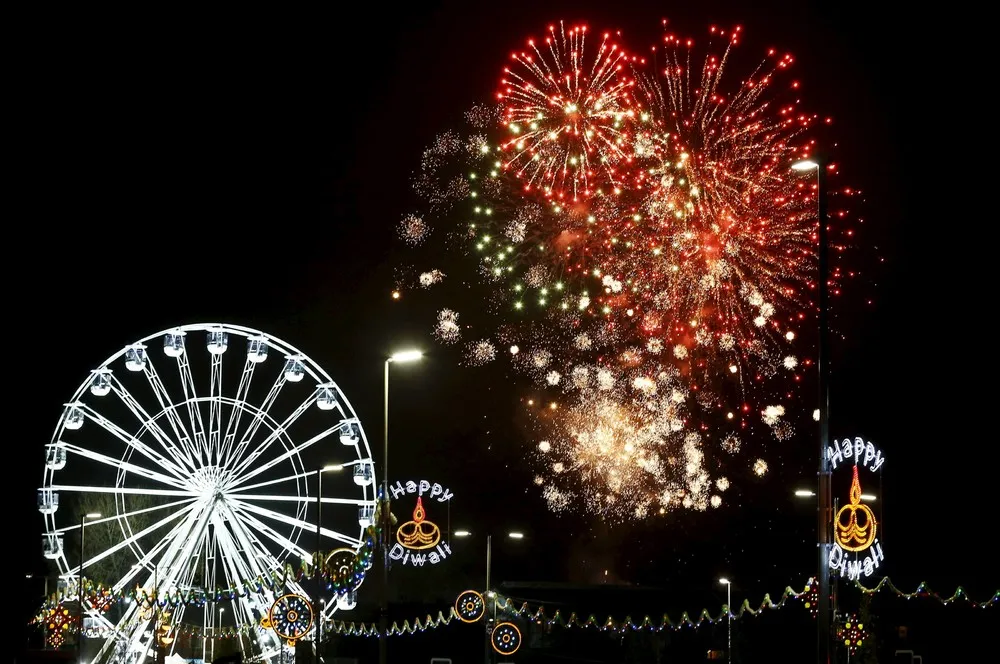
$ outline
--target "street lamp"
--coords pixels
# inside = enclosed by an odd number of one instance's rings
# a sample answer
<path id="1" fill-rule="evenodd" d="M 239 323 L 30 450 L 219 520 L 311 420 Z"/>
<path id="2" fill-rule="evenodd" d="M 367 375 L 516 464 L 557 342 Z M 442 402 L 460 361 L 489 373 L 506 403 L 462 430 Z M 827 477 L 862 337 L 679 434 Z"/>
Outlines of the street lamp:
<path id="1" fill-rule="evenodd" d="M 488 534 L 486 540 L 486 589 L 487 595 L 492 596 L 492 591 L 490 586 L 491 582 L 492 550 L 492 534 Z M 472 531 L 461 529 L 453 532 L 454 537 L 461 538 L 472 537 Z M 524 539 L 524 533 L 517 531 L 512 531 L 507 533 L 508 539 L 519 540 Z"/>
<path id="2" fill-rule="evenodd" d="M 727 587 L 727 602 L 726 606 L 727 612 L 727 628 L 728 632 L 727 641 L 727 661 L 731 664 L 732 660 L 731 635 L 732 627 L 732 618 L 733 616 L 731 606 L 731 581 L 727 578 L 720 578 L 718 583 L 723 584 Z"/>
<path id="3" fill-rule="evenodd" d="M 218 638 L 218 634 L 221 629 L 222 617 L 225 611 L 224 607 L 219 607 L 219 621 L 218 626 L 213 632 L 211 644 L 211 662 L 214 662 L 214 641 Z"/>
<path id="4" fill-rule="evenodd" d="M 78 593 L 78 627 L 77 648 L 78 660 L 82 661 L 82 645 L 84 633 L 84 588 L 83 573 L 85 558 L 85 527 L 88 519 L 99 519 L 102 515 L 96 512 L 87 513 L 81 514 L 80 529 L 81 534 L 80 549 L 80 559 Z"/>
<path id="5" fill-rule="evenodd" d="M 812 497 L 816 495 L 814 491 L 803 489 L 799 489 L 794 492 L 796 497 Z M 877 496 L 873 494 L 864 493 L 859 495 L 860 501 L 870 502 L 874 502 L 877 500 Z"/>
<path id="6" fill-rule="evenodd" d="M 829 340 L 828 307 L 829 292 L 828 281 L 828 243 L 826 188 L 826 165 L 824 159 L 801 159 L 793 164 L 791 169 L 801 172 L 815 171 L 817 187 L 819 310 L 818 315 L 819 340 L 817 359 L 819 378 L 819 437 L 817 531 L 818 596 L 817 637 L 817 661 L 821 664 L 829 664 L 831 656 L 830 576 L 828 566 L 830 539 L 830 527 L 833 518 L 831 500 L 831 477 L 830 464 L 826 454 L 829 438 Z"/>
<path id="7" fill-rule="evenodd" d="M 343 466 L 339 464 L 332 464 L 316 469 L 317 483 L 317 499 L 316 504 L 317 512 L 316 518 L 314 576 L 316 587 L 315 603 L 318 617 L 317 621 L 316 642 L 315 646 L 318 660 L 322 638 L 323 623 L 321 593 L 322 595 L 321 578 L 322 555 L 321 550 L 322 487 L 322 476 L 324 472 L 335 472 L 343 470 Z"/>
<path id="8" fill-rule="evenodd" d="M 389 446 L 388 442 L 389 408 L 389 371 L 390 363 L 410 363 L 418 361 L 423 357 L 423 352 L 419 350 L 405 350 L 393 354 L 386 358 L 384 364 L 384 385 L 383 454 L 383 497 L 388 502 L 389 480 L 388 466 Z M 383 508 L 382 543 L 382 573 L 379 645 L 379 664 L 387 664 L 388 597 L 388 532 L 391 527 L 389 510 Z"/>

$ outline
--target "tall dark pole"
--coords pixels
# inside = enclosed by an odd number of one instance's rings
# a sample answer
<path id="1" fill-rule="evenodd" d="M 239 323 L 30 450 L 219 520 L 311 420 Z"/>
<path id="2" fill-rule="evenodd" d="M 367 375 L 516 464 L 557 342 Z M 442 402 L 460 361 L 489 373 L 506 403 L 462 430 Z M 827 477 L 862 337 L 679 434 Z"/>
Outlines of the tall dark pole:
<path id="1" fill-rule="evenodd" d="M 388 533 L 391 527 L 391 518 L 386 507 L 388 503 L 389 480 L 388 463 L 389 383 L 389 367 L 391 359 L 386 359 L 384 365 L 384 412 L 383 431 L 384 435 L 383 444 L 383 489 L 382 532 L 382 581 L 380 589 L 380 599 L 379 664 L 387 664 L 388 598 Z"/>
<path id="2" fill-rule="evenodd" d="M 316 542 L 314 566 L 314 576 L 316 588 L 315 603 L 315 608 L 317 616 L 316 642 L 315 647 L 317 663 L 321 661 L 320 650 L 322 642 L 323 630 L 322 584 L 321 571 L 322 564 L 321 543 L 322 494 L 322 480 L 323 468 L 318 468 L 317 473 L 317 489 Z"/>
<path id="3" fill-rule="evenodd" d="M 726 585 L 727 587 L 727 663 L 732 664 L 732 644 L 731 640 L 732 632 L 732 619 L 733 617 L 731 605 L 731 581 L 727 581 Z"/>
<path id="4" fill-rule="evenodd" d="M 827 456 L 829 441 L 829 402 L 830 374 L 828 309 L 829 305 L 828 242 L 825 160 L 819 159 L 817 163 L 818 232 L 819 294 L 819 339 L 817 360 L 819 377 L 819 444 L 817 532 L 818 536 L 817 557 L 817 567 L 819 588 L 817 630 L 818 628 L 818 664 L 829 664 L 832 655 L 831 632 L 832 626 L 829 564 L 830 526 L 832 522 L 830 461 Z"/>
<path id="5" fill-rule="evenodd" d="M 488 601 L 491 597 L 491 584 L 492 548 L 491 546 L 492 534 L 487 535 L 486 560 L 486 587 L 485 589 L 487 601 L 483 611 L 488 611 Z M 487 616 L 486 624 L 485 645 L 485 663 L 489 664 L 493 660 L 491 627 L 494 621 L 490 621 Z M 492 595 L 494 610 L 494 617 L 495 619 L 496 601 L 496 596 Z"/>
<path id="6" fill-rule="evenodd" d="M 486 561 L 486 592 L 490 593 L 491 573 L 491 542 L 492 536 L 488 534 L 487 538 Z"/>
<path id="7" fill-rule="evenodd" d="M 81 531 L 80 554 L 79 580 L 78 589 L 78 626 L 77 649 L 77 661 L 82 663 L 82 647 L 84 632 L 84 583 L 83 579 L 85 540 L 85 523 L 87 517 L 85 513 L 81 514 L 80 527 Z"/>
<path id="8" fill-rule="evenodd" d="M 152 591 L 154 604 L 153 607 L 153 637 L 155 641 L 154 646 L 154 662 L 158 662 L 161 645 L 159 630 L 159 612 L 158 589 L 158 563 L 154 563 L 153 587 Z"/>

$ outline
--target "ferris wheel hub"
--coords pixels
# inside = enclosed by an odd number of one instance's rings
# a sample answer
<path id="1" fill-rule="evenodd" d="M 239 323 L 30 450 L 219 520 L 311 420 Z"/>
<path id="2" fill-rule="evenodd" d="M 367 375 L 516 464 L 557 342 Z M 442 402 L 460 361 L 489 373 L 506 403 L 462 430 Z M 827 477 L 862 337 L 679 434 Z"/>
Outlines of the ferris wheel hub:
<path id="1" fill-rule="evenodd" d="M 203 495 L 207 496 L 215 494 L 219 497 L 223 494 L 226 484 L 226 476 L 220 467 L 215 465 L 206 465 L 195 470 L 192 474 L 190 481 L 192 488 Z"/>

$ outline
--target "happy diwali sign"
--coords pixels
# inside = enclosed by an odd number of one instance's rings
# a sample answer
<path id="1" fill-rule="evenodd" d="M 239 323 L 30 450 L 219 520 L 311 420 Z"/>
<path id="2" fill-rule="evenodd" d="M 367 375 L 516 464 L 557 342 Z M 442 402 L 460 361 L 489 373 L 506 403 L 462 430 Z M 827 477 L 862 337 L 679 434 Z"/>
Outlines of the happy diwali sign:
<path id="1" fill-rule="evenodd" d="M 847 502 L 838 509 L 833 519 L 833 544 L 830 550 L 829 569 L 851 580 L 871 576 L 885 559 L 878 537 L 878 522 L 871 508 L 862 503 L 862 487 L 858 469 L 864 469 L 874 472 L 880 469 L 886 460 L 881 451 L 871 443 L 858 437 L 853 440 L 846 439 L 827 448 L 827 457 L 834 471 L 841 465 L 852 468 L 852 477 Z"/>
<path id="2" fill-rule="evenodd" d="M 448 543 L 442 540 L 441 528 L 429 518 L 428 511 L 424 504 L 425 497 L 429 504 L 444 503 L 452 498 L 453 494 L 439 483 L 431 483 L 425 479 L 418 482 L 409 481 L 404 484 L 399 482 L 389 487 L 393 500 L 401 500 L 407 505 L 409 495 L 415 496 L 414 507 L 409 519 L 399 525 L 396 531 L 396 540 L 389 552 L 389 558 L 407 565 L 422 567 L 426 564 L 436 565 L 446 559 L 452 553 Z"/>

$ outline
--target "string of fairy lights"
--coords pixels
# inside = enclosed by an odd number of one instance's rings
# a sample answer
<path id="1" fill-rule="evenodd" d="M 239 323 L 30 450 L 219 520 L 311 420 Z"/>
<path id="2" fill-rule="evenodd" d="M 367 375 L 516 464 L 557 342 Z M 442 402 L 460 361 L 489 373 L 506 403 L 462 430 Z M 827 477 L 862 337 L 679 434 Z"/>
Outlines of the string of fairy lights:
<path id="1" fill-rule="evenodd" d="M 545 627 L 579 627 L 619 633 L 642 630 L 657 631 L 689 629 L 717 623 L 731 617 L 735 620 L 757 616 L 765 611 L 784 608 L 790 601 L 801 600 L 808 611 L 815 586 L 811 578 L 801 592 L 787 586 L 776 603 L 767 593 L 756 606 L 746 599 L 735 612 L 725 604 L 714 617 L 706 607 L 692 617 L 691 612 L 683 612 L 677 621 L 664 614 L 658 620 L 648 615 L 636 623 L 630 616 L 618 621 L 610 615 L 601 621 L 593 614 L 583 617 L 575 612 L 565 615 L 558 609 L 550 617 L 542 605 L 532 608 L 527 601 L 518 606 L 513 598 L 497 596 L 497 611 L 507 616 L 532 622 Z M 873 595 L 885 590 L 905 599 L 924 598 L 934 599 L 946 605 L 962 600 L 973 608 L 987 608 L 1000 604 L 1000 588 L 986 601 L 974 601 L 960 585 L 949 597 L 935 592 L 923 581 L 915 591 L 908 593 L 901 590 L 886 576 L 874 587 L 868 588 L 859 582 L 855 584 L 862 593 Z M 440 611 L 435 618 L 429 615 L 423 620 L 417 619 L 399 624 L 394 622 L 387 630 L 389 635 L 415 634 L 450 624 L 457 616 L 453 607 L 446 616 Z M 380 632 L 377 623 L 333 621 L 329 628 L 333 633 L 355 636 L 379 637 Z"/>
<path id="2" fill-rule="evenodd" d="M 787 586 L 775 602 L 768 593 L 755 606 L 748 598 L 734 611 L 725 603 L 714 616 L 706 607 L 694 614 L 685 611 L 675 620 L 665 613 L 657 618 L 647 615 L 637 622 L 629 616 L 619 620 L 609 615 L 601 621 L 595 614 L 583 616 L 575 612 L 566 614 L 559 609 L 549 615 L 541 604 L 533 607 L 526 601 L 518 605 L 516 599 L 498 595 L 494 597 L 497 612 L 509 618 L 533 623 L 544 628 L 581 628 L 621 634 L 636 631 L 660 632 L 670 630 L 696 629 L 730 619 L 738 620 L 760 616 L 765 610 L 779 610 L 794 601 L 801 601 L 804 609 L 815 612 L 815 588 L 813 578 L 809 580 L 800 592 Z M 926 582 L 921 582 L 913 592 L 903 591 L 885 576 L 874 587 L 866 587 L 859 580 L 853 585 L 866 596 L 887 592 L 905 600 L 932 599 L 948 606 L 960 602 L 973 608 L 986 609 L 1000 605 L 1000 588 L 988 599 L 980 601 L 971 598 L 961 585 L 948 596 L 932 590 Z M 390 636 L 411 635 L 450 625 L 459 618 L 453 606 L 448 611 L 393 623 L 385 631 Z M 367 637 L 379 637 L 381 632 L 377 622 L 343 621 L 330 619 L 323 623 L 326 634 Z M 210 639 L 238 638 L 255 630 L 255 626 L 207 629 L 193 625 L 175 625 L 175 633 Z M 68 618 L 70 614 L 62 604 L 45 608 L 35 619 L 36 623 L 68 633 L 76 631 L 76 623 Z M 107 637 L 111 631 L 89 628 L 84 632 L 87 637 Z M 162 609 L 171 606 L 169 599 L 155 601 Z"/>
<path id="3" fill-rule="evenodd" d="M 282 570 L 276 570 L 247 581 L 238 587 L 166 591 L 141 587 L 112 589 L 86 578 L 83 582 L 83 596 L 92 607 L 105 611 L 114 603 L 134 601 L 149 605 L 156 604 L 163 608 L 175 608 L 182 605 L 200 607 L 213 602 L 223 602 L 264 592 L 265 588 L 270 591 L 285 588 L 290 580 L 301 582 L 315 579 L 315 568 L 306 561 L 302 561 L 298 569 L 286 564 Z M 333 567 L 324 565 L 320 570 L 320 577 L 327 592 L 341 593 L 356 587 L 372 564 L 375 546 L 382 531 L 377 525 L 368 527 L 363 545 L 346 565 Z M 46 609 L 55 608 L 67 601 L 76 601 L 80 593 L 74 583 L 67 586 L 47 597 L 41 608 Z"/>

